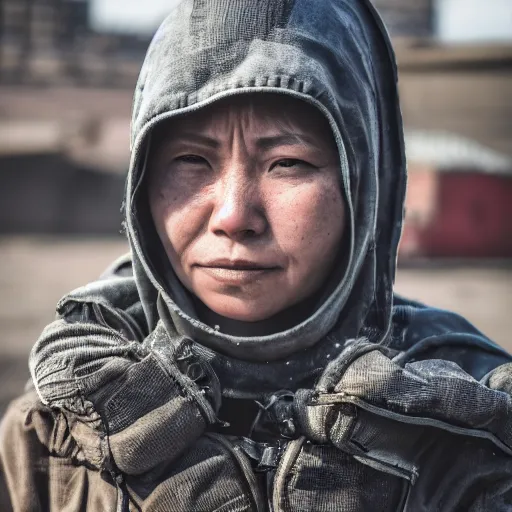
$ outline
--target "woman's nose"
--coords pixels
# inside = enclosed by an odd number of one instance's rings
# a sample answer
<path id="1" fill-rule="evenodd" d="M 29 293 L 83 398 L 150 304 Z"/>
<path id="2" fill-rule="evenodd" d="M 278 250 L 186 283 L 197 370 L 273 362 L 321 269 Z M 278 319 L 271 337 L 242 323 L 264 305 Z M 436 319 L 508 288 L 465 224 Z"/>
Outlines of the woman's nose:
<path id="1" fill-rule="evenodd" d="M 240 240 L 260 236 L 266 231 L 267 224 L 258 195 L 257 184 L 251 181 L 249 176 L 241 177 L 239 173 L 234 173 L 219 182 L 216 188 L 214 208 L 210 219 L 209 230 L 219 236 L 226 236 L 235 240 Z"/>

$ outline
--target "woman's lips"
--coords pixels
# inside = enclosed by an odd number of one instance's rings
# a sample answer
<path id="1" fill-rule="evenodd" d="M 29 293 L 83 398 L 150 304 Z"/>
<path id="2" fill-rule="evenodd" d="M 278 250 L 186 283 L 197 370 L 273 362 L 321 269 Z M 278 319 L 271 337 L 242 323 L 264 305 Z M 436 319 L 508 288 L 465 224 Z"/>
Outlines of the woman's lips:
<path id="1" fill-rule="evenodd" d="M 203 265 L 197 267 L 210 277 L 225 284 L 247 284 L 276 273 L 281 268 L 277 267 L 261 267 L 253 266 L 252 268 L 249 266 L 245 267 L 241 266 L 201 266 Z"/>

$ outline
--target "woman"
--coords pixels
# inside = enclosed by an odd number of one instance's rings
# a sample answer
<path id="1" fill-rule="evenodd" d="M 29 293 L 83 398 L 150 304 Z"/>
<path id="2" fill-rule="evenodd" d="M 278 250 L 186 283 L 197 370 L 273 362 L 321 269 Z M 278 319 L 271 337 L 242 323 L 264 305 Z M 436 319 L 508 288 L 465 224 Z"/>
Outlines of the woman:
<path id="1" fill-rule="evenodd" d="M 58 319 L 47 327 L 31 353 L 30 365 L 35 389 L 12 404 L 4 420 L 2 443 L 3 467 L 15 510 L 282 511 L 498 511 L 512 508 L 510 357 L 459 316 L 393 296 L 396 251 L 401 229 L 405 180 L 402 127 L 397 99 L 395 63 L 387 36 L 373 8 L 364 0 L 249 0 L 200 2 L 183 0 L 158 31 L 149 50 L 135 94 L 131 166 L 127 182 L 125 209 L 131 256 L 118 261 L 101 280 L 72 292 L 58 303 Z"/>

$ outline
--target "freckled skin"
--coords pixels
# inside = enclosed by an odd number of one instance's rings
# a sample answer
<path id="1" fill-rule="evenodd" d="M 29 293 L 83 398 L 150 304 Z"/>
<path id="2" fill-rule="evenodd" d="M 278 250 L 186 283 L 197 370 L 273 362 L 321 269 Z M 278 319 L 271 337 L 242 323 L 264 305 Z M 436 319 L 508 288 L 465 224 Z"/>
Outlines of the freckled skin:
<path id="1" fill-rule="evenodd" d="M 256 322 L 267 319 L 311 296 L 323 285 L 332 268 L 342 243 L 345 223 L 345 210 L 340 184 L 339 157 L 328 123 L 317 109 L 296 99 L 272 95 L 261 94 L 220 101 L 199 111 L 170 121 L 152 152 L 149 181 L 149 203 L 155 225 L 173 269 L 184 286 L 195 295 L 213 312 L 227 318 L 244 322 Z M 209 262 L 220 258 L 232 261 L 243 260 L 253 262 L 266 268 L 261 273 L 245 271 L 239 281 L 231 276 L 229 280 L 208 271 Z"/>

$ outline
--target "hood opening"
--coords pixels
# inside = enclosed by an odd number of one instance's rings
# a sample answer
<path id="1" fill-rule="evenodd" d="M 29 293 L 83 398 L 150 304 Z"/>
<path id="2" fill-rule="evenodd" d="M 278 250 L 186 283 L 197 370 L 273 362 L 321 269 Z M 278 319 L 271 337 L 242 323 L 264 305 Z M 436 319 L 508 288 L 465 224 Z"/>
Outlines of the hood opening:
<path id="1" fill-rule="evenodd" d="M 153 171 L 151 166 L 158 149 L 172 134 L 173 127 L 180 131 L 179 119 L 190 115 L 181 113 L 177 116 L 165 119 L 154 125 L 147 139 L 144 162 L 144 168 L 141 173 L 134 203 L 144 239 L 142 245 L 146 248 L 147 260 L 154 269 L 154 276 L 170 299 L 185 313 L 192 318 L 218 330 L 217 320 L 213 318 L 211 309 L 181 283 L 166 255 L 164 246 L 157 233 L 149 206 L 149 177 Z M 344 219 L 343 237 L 335 259 L 335 265 L 318 290 L 301 301 L 281 310 L 275 315 L 259 322 L 241 322 L 240 334 L 236 332 L 238 322 L 233 322 L 226 318 L 233 328 L 229 331 L 223 331 L 235 336 L 244 336 L 249 329 L 248 336 L 257 336 L 270 335 L 293 328 L 312 315 L 324 304 L 343 278 L 348 266 L 351 252 L 350 219 Z M 248 93 L 218 100 L 201 109 L 213 106 L 223 109 L 227 100 L 249 108 L 249 115 L 253 115 L 254 110 L 261 107 L 261 98 L 265 96 L 275 104 L 281 106 L 283 97 L 272 92 L 255 98 L 253 94 Z M 285 110 L 282 117 L 266 119 L 270 123 L 276 123 L 284 129 L 293 130 Z M 349 198 L 343 185 L 343 174 L 338 161 L 339 187 L 344 206 L 349 204 Z M 334 144 L 334 133 L 328 128 Z M 172 123 L 178 121 L 177 125 Z"/>

